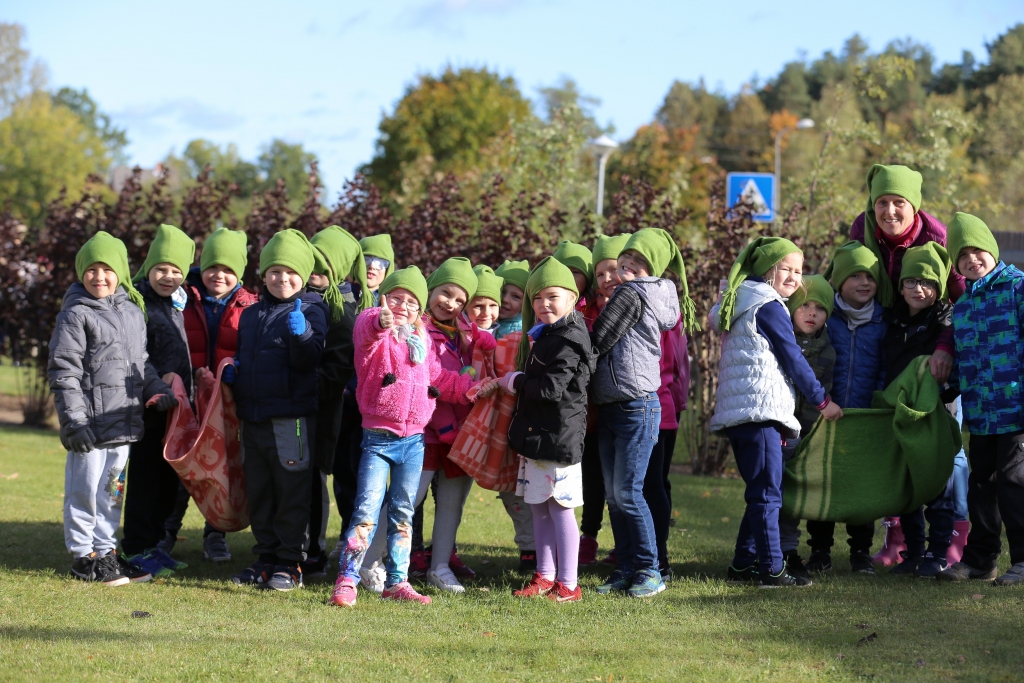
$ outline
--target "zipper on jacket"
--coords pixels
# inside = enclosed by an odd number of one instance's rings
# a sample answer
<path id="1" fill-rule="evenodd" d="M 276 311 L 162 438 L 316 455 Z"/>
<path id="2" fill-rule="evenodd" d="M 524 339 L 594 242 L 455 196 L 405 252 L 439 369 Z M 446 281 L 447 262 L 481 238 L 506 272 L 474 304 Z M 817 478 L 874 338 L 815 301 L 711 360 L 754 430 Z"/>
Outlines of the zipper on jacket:
<path id="1" fill-rule="evenodd" d="M 257 335 L 253 349 L 253 365 L 257 364 L 255 362 L 266 322 L 269 317 L 269 312 L 265 308 L 263 319 L 258 321 L 257 330 Z M 255 375 L 255 367 L 249 370 L 250 378 L 250 388 L 255 389 L 256 384 Z M 255 416 L 254 421 L 259 421 L 260 415 L 256 407 L 258 402 L 254 401 L 254 412 Z"/>
<path id="2" fill-rule="evenodd" d="M 301 418 L 296 419 L 296 434 L 298 442 L 299 454 L 299 461 L 301 462 L 304 458 L 304 454 L 302 445 L 301 432 Z"/>
<path id="3" fill-rule="evenodd" d="M 849 354 L 849 365 L 847 373 L 847 383 L 845 401 L 844 405 L 848 407 L 850 404 L 850 396 L 852 388 L 853 380 L 854 356 L 856 336 L 856 328 L 851 331 L 851 338 Z"/>
<path id="4" fill-rule="evenodd" d="M 126 423 L 129 440 L 134 436 L 132 432 L 131 408 L 133 393 L 133 381 L 131 369 L 130 351 L 126 331 L 124 318 L 116 304 L 111 301 L 111 307 L 119 319 L 121 334 L 124 346 L 126 370 L 126 409 Z"/>

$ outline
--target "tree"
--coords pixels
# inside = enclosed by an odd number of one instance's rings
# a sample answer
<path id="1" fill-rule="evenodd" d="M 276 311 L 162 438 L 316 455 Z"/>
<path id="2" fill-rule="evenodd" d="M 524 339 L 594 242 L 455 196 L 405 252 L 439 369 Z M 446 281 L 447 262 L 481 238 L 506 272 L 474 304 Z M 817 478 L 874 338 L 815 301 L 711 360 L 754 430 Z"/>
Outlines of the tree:
<path id="1" fill-rule="evenodd" d="M 719 94 L 708 92 L 702 80 L 695 86 L 678 81 L 673 82 L 655 116 L 655 121 L 668 130 L 679 129 L 693 129 L 693 152 L 695 156 L 708 155 L 710 142 L 716 137 L 719 123 L 728 112 L 729 106 L 727 99 Z"/>
<path id="2" fill-rule="evenodd" d="M 32 61 L 28 50 L 21 45 L 25 35 L 25 28 L 19 24 L 6 23 L 0 22 L 0 116 L 7 115 L 16 101 L 45 86 L 46 78 L 46 69 L 44 64 L 38 60 Z"/>
<path id="3" fill-rule="evenodd" d="M 280 139 L 275 139 L 264 147 L 258 159 L 258 166 L 263 175 L 264 187 L 272 187 L 279 178 L 283 180 L 290 196 L 295 197 L 301 196 L 305 190 L 312 165 L 317 161 L 315 154 L 305 151 L 301 144 L 290 144 Z"/>
<path id="4" fill-rule="evenodd" d="M 113 125 L 109 116 L 99 110 L 97 103 L 89 95 L 87 89 L 77 90 L 67 87 L 63 87 L 53 95 L 55 104 L 66 107 L 77 115 L 85 126 L 97 136 L 106 147 L 114 162 L 120 164 L 125 164 L 127 160 L 125 149 L 129 143 L 126 131 Z"/>
<path id="5" fill-rule="evenodd" d="M 998 81 L 1001 76 L 1024 73 L 1024 23 L 1019 23 L 1000 36 L 992 44 L 985 44 L 989 55 L 989 63 L 976 69 L 969 79 L 968 84 L 973 89 L 981 89 Z"/>

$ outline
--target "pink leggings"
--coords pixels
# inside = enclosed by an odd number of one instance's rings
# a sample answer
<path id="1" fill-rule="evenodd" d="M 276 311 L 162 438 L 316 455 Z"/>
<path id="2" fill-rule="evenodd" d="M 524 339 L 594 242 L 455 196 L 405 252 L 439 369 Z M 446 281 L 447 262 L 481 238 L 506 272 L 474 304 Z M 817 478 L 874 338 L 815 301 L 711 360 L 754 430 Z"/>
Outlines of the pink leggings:
<path id="1" fill-rule="evenodd" d="M 566 588 L 573 589 L 577 586 L 579 543 L 579 530 L 573 509 L 561 506 L 553 497 L 543 503 L 531 505 L 533 520 L 537 562 L 537 572 L 547 579 L 560 581 Z"/>

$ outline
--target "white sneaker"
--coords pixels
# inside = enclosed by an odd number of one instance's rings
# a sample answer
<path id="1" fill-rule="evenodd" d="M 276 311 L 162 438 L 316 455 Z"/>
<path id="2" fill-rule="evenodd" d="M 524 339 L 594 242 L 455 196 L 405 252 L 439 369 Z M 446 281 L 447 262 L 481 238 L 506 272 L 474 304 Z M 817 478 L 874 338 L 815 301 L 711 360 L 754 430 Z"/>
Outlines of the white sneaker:
<path id="1" fill-rule="evenodd" d="M 360 568 L 359 573 L 361 578 L 360 583 L 369 590 L 377 594 L 382 594 L 385 587 L 386 577 L 386 571 L 382 561 L 378 560 L 369 566 Z"/>
<path id="2" fill-rule="evenodd" d="M 345 547 L 346 542 L 342 540 L 339 540 L 334 548 L 328 556 L 332 560 L 337 561 L 340 557 Z"/>
<path id="3" fill-rule="evenodd" d="M 464 593 L 465 589 L 447 565 L 441 565 L 435 570 L 428 571 L 427 575 L 428 583 L 433 586 L 443 591 L 455 593 Z"/>

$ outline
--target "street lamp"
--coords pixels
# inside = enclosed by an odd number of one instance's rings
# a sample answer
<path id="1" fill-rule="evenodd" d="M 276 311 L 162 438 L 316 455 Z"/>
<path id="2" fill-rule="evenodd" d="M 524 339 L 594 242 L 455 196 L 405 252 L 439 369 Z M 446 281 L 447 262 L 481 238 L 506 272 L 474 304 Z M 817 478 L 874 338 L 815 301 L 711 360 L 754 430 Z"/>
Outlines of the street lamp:
<path id="1" fill-rule="evenodd" d="M 611 154 L 619 147 L 619 144 L 603 133 L 601 136 L 591 141 L 590 144 L 599 156 L 598 183 L 597 201 L 596 212 L 598 216 L 603 216 L 603 210 L 604 178 L 605 173 L 606 163 Z"/>
<path id="2" fill-rule="evenodd" d="M 794 130 L 804 130 L 813 128 L 816 124 L 812 119 L 806 118 L 801 119 L 792 127 L 788 126 L 781 129 L 775 136 L 775 187 L 773 201 L 773 212 L 777 219 L 778 214 L 781 209 L 781 142 L 782 138 L 785 134 Z"/>

